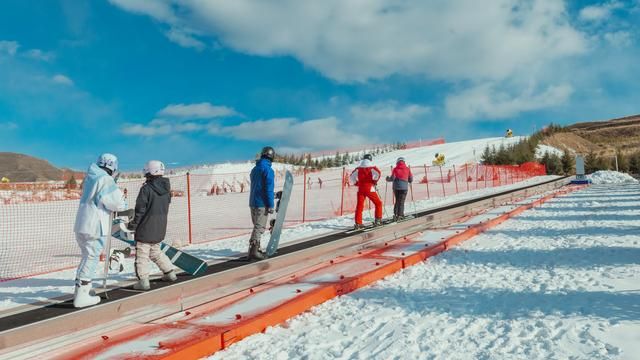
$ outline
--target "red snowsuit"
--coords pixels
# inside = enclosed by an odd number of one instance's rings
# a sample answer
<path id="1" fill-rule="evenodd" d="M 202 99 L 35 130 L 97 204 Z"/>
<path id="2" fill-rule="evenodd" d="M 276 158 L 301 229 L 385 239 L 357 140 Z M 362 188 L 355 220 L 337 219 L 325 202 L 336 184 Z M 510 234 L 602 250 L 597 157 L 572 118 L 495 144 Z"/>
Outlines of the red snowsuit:
<path id="1" fill-rule="evenodd" d="M 351 173 L 350 177 L 351 183 L 358 186 L 357 203 L 355 217 L 355 224 L 362 224 L 362 215 L 364 208 L 365 201 L 367 198 L 373 202 L 375 206 L 375 219 L 382 219 L 383 212 L 382 203 L 376 191 L 376 185 L 381 176 L 381 171 L 368 160 L 363 160 L 355 170 Z"/>

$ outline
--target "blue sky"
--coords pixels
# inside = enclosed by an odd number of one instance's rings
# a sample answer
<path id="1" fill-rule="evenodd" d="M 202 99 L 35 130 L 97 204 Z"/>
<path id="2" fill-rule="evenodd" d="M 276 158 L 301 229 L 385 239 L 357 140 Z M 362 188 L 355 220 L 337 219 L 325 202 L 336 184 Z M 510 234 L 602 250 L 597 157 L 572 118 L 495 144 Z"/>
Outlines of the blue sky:
<path id="1" fill-rule="evenodd" d="M 173 166 L 249 159 L 264 145 L 274 145 L 277 151 L 303 151 L 338 148 L 357 144 L 444 137 L 449 141 L 501 135 L 507 127 L 522 135 L 551 122 L 566 124 L 578 121 L 604 119 L 640 113 L 640 0 L 618 1 L 503 0 L 371 1 L 149 0 L 4 0 L 0 5 L 0 151 L 20 152 L 48 159 L 56 165 L 83 169 L 102 151 L 119 155 L 123 169 L 138 169 L 148 159 L 160 159 Z"/>

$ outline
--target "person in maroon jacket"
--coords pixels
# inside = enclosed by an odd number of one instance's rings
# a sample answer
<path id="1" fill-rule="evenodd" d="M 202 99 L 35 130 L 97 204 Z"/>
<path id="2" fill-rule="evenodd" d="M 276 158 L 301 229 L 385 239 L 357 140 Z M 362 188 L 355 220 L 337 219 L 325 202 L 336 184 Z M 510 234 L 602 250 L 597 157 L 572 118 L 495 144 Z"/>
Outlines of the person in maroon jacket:
<path id="1" fill-rule="evenodd" d="M 389 182 L 393 182 L 393 187 L 394 195 L 396 200 L 394 208 L 394 220 L 401 220 L 404 216 L 404 207 L 407 194 L 410 185 L 413 181 L 413 176 L 410 169 L 406 164 L 404 157 L 399 157 L 396 162 L 396 166 L 392 171 L 391 175 L 385 179 Z"/>
<path id="2" fill-rule="evenodd" d="M 373 202 L 375 206 L 375 218 L 374 225 L 378 226 L 382 225 L 382 214 L 383 216 L 382 202 L 377 194 L 376 185 L 381 176 L 381 172 L 377 167 L 372 164 L 372 154 L 366 154 L 356 169 L 351 173 L 350 178 L 351 183 L 358 186 L 356 211 L 355 216 L 355 228 L 358 229 L 363 227 L 362 220 L 362 215 L 364 208 L 365 201 L 367 198 Z"/>

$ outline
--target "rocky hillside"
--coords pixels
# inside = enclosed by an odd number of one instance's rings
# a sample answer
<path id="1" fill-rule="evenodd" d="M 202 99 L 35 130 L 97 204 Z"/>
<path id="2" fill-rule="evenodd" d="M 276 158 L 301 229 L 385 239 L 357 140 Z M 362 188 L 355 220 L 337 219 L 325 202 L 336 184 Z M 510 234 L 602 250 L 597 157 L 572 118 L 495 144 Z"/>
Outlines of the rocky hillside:
<path id="1" fill-rule="evenodd" d="M 586 155 L 591 152 L 598 156 L 613 156 L 618 148 L 622 154 L 629 154 L 634 153 L 640 150 L 640 115 L 635 115 L 626 117 L 604 121 L 584 122 L 574 124 L 565 128 L 565 131 L 555 133 L 542 141 L 543 143 L 557 148 L 564 149 L 568 148 L 580 154 Z"/>
<path id="2" fill-rule="evenodd" d="M 0 152 L 0 177 L 6 177 L 12 182 L 23 182 L 46 181 L 53 180 L 58 181 L 63 179 L 63 171 L 55 167 L 48 162 L 44 160 L 22 154 L 6 152 Z"/>

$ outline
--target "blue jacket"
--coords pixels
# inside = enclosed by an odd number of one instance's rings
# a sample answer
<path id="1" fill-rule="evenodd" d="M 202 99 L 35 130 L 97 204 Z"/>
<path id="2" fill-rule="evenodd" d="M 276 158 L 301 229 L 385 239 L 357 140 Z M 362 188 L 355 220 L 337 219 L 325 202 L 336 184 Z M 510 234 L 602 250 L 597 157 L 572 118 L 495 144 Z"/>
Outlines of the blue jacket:
<path id="1" fill-rule="evenodd" d="M 252 170 L 250 176 L 251 185 L 250 194 L 250 207 L 257 208 L 274 208 L 274 172 L 271 166 L 271 161 L 265 158 L 256 161 L 256 165 Z"/>

